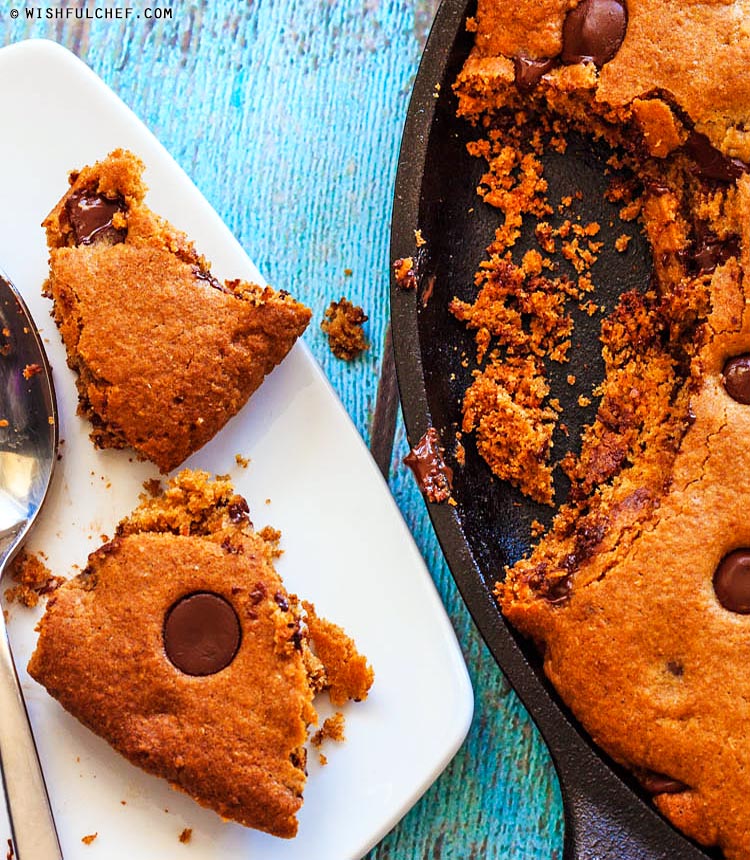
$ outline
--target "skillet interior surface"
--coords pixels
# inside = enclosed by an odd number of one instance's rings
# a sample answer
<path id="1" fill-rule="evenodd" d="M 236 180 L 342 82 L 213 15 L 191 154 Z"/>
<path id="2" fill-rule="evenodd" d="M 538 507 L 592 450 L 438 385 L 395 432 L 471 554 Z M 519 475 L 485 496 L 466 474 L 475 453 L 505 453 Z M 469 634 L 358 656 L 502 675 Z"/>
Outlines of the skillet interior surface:
<path id="1" fill-rule="evenodd" d="M 473 298 L 474 274 L 502 218 L 499 212 L 482 202 L 475 191 L 485 170 L 484 162 L 467 154 L 466 144 L 481 134 L 456 116 L 456 100 L 450 89 L 471 47 L 472 37 L 463 24 L 475 7 L 476 0 L 442 0 L 415 83 L 403 137 L 394 200 L 391 245 L 392 261 L 410 256 L 415 262 L 417 289 L 405 290 L 392 279 L 391 296 L 393 339 L 402 405 L 410 443 L 414 445 L 430 425 L 437 429 L 453 472 L 453 495 L 457 505 L 428 504 L 430 516 L 453 575 L 473 617 L 492 652 L 542 732 L 560 775 L 566 818 L 565 858 L 657 859 L 691 860 L 722 855 L 702 850 L 684 838 L 656 813 L 634 780 L 592 745 L 543 675 L 537 652 L 504 622 L 491 591 L 506 565 L 517 561 L 532 545 L 531 524 L 535 519 L 548 524 L 555 510 L 535 503 L 492 475 L 469 436 L 463 438 L 466 454 L 463 466 L 455 461 L 455 434 L 460 427 L 462 394 L 471 380 L 475 348 L 472 335 L 447 310 L 452 297 Z M 581 190 L 580 214 L 601 224 L 604 248 L 590 272 L 597 287 L 596 302 L 610 311 L 623 291 L 646 288 L 651 276 L 650 248 L 635 223 L 626 225 L 618 218 L 618 207 L 603 198 L 611 179 L 606 163 L 610 150 L 573 135 L 566 154 L 549 153 L 544 159 L 550 203 Z M 592 317 L 571 307 L 575 328 L 569 363 L 549 366 L 552 395 L 560 399 L 568 434 L 556 430 L 553 449 L 556 461 L 579 445 L 582 428 L 595 417 L 598 400 L 585 409 L 578 405 L 579 394 L 591 395 L 593 386 L 603 378 L 599 314 Z M 532 248 L 533 226 L 527 225 L 514 253 Z M 564 500 L 568 488 L 559 469 L 555 473 L 556 501 Z M 631 237 L 625 254 L 614 251 L 613 241 L 624 232 Z M 418 248 L 414 231 L 419 230 L 426 244 Z M 569 373 L 577 377 L 575 387 L 566 382 Z"/>

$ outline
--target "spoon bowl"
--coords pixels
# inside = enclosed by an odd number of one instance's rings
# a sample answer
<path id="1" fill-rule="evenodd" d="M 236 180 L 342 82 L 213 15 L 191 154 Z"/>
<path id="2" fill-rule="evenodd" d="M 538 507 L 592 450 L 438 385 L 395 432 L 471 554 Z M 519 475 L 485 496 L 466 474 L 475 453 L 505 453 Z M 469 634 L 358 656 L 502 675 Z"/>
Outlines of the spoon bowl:
<path id="1" fill-rule="evenodd" d="M 0 579 L 31 528 L 47 495 L 57 457 L 58 437 L 56 404 L 51 372 L 40 336 L 24 302 L 8 278 L 0 271 Z M 41 769 L 14 665 L 3 617 L 0 612 L 0 765 L 17 860 L 57 860 L 62 857 Z"/>

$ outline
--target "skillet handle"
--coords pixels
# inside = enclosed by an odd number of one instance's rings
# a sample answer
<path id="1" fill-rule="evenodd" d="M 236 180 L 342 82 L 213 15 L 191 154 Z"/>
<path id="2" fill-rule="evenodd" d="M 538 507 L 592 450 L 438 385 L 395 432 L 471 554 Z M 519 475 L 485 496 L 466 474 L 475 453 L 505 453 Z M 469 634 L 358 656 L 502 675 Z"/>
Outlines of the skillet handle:
<path id="1" fill-rule="evenodd" d="M 563 860 L 707 860 L 707 855 L 670 826 L 665 826 L 657 811 L 644 802 L 611 771 L 586 745 L 581 743 L 563 750 L 552 751 L 562 790 L 565 815 L 565 830 Z"/>

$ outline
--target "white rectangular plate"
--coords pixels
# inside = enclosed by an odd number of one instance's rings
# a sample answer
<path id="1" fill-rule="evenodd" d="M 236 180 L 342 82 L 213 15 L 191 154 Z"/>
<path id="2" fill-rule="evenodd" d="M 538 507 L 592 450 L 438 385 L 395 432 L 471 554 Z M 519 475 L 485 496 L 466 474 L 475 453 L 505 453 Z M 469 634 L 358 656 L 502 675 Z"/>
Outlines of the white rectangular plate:
<path id="1" fill-rule="evenodd" d="M 304 345 L 298 344 L 242 411 L 186 465 L 232 475 L 239 492 L 247 497 L 256 527 L 269 524 L 281 529 L 284 554 L 277 565 L 289 589 L 314 602 L 321 614 L 344 626 L 373 664 L 377 678 L 368 701 L 346 707 L 346 743 L 323 747 L 329 763 L 323 768 L 313 750 L 297 839 L 284 841 L 221 820 L 157 778 L 142 774 L 66 713 L 24 671 L 37 637 L 33 630 L 39 613 L 14 604 L 9 607 L 11 639 L 66 859 L 80 858 L 258 858 L 262 860 L 343 860 L 360 857 L 392 827 L 440 773 L 464 739 L 472 716 L 473 698 L 466 670 L 453 632 L 429 574 L 387 488 L 349 418 Z M 52 491 L 30 542 L 30 549 L 44 551 L 54 572 L 70 575 L 135 506 L 144 481 L 159 474 L 151 464 L 137 462 L 128 451 L 96 451 L 88 439 L 88 425 L 77 417 L 74 379 L 41 289 L 47 270 L 46 244 L 40 222 L 65 190 L 68 171 L 101 158 L 116 147 L 129 147 L 145 161 L 150 206 L 192 237 L 219 277 L 261 278 L 245 253 L 189 179 L 141 122 L 82 62 L 53 42 L 28 41 L 0 49 L 0 189 L 0 264 L 23 294 L 42 332 L 54 371 L 63 444 Z M 180 844 L 178 836 L 185 827 L 193 828 L 190 845 Z M 252 460 L 246 469 L 236 465 L 236 453 Z M 0 820 L 0 845 L 4 845 L 7 822 Z M 96 832 L 97 838 L 87 846 L 80 839 Z M 331 710 L 319 699 L 321 717 Z"/>

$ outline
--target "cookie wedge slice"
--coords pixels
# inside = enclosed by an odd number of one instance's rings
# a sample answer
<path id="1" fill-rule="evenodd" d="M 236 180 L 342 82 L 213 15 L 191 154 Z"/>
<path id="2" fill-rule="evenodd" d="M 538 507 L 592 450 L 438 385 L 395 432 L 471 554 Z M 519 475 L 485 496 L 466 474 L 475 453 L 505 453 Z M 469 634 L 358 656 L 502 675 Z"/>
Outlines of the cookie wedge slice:
<path id="1" fill-rule="evenodd" d="M 306 743 L 309 727 L 318 721 L 313 696 L 328 689 L 335 704 L 367 697 L 374 672 L 341 628 L 318 617 L 313 606 L 288 593 L 274 567 L 279 535 L 271 528 L 256 533 L 249 521 L 246 501 L 234 492 L 228 480 L 185 470 L 157 498 L 147 498 L 118 528 L 116 537 L 91 554 L 84 572 L 64 584 L 49 600 L 28 670 L 62 706 L 134 764 L 158 776 L 227 819 L 285 838 L 294 837 L 306 779 Z"/>
<path id="2" fill-rule="evenodd" d="M 133 448 L 141 458 L 153 461 L 163 473 L 169 472 L 209 441 L 244 405 L 274 367 L 281 362 L 308 324 L 311 311 L 284 292 L 238 280 L 219 282 L 186 236 L 146 207 L 142 162 L 131 153 L 117 149 L 102 161 L 70 175 L 70 188 L 44 221 L 50 253 L 50 271 L 44 292 L 53 299 L 53 314 L 66 348 L 69 366 L 76 372 L 80 413 L 92 422 L 91 440 L 100 448 Z"/>

